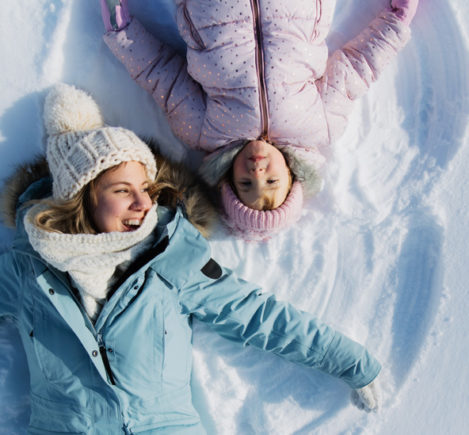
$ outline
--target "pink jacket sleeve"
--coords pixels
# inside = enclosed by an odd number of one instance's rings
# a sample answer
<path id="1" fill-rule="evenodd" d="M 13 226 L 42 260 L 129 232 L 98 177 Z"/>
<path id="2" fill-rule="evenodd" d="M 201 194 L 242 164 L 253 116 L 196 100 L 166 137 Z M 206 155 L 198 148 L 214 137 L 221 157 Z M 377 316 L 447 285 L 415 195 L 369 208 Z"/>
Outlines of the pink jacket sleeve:
<path id="1" fill-rule="evenodd" d="M 205 101 L 202 89 L 188 74 L 186 60 L 172 48 L 160 42 L 148 32 L 144 28 L 134 17 L 129 25 L 124 29 L 118 32 L 109 32 L 104 35 L 104 40 L 117 59 L 123 63 L 132 78 L 144 89 L 149 93 L 163 110 L 174 133 L 184 142 L 192 147 L 197 148 L 205 111 Z"/>
<path id="2" fill-rule="evenodd" d="M 328 126 L 330 142 L 336 140 L 345 130 L 347 118 L 351 111 L 353 100 L 363 95 L 368 89 L 372 82 L 376 80 L 383 69 L 397 53 L 410 40 L 410 30 L 408 26 L 402 23 L 396 15 L 390 10 L 384 10 L 372 23 L 356 37 L 350 41 L 341 49 L 335 51 L 328 61 L 326 70 L 322 78 L 316 82 L 322 101 Z"/>

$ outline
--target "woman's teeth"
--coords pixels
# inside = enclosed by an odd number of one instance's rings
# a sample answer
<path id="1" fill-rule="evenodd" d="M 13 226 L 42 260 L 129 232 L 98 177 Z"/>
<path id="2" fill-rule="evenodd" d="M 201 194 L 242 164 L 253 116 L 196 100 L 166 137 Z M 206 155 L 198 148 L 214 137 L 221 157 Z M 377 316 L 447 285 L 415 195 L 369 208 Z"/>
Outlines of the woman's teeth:
<path id="1" fill-rule="evenodd" d="M 128 219 L 130 220 L 125 220 L 124 223 L 127 226 L 140 226 L 141 222 L 139 219 Z"/>

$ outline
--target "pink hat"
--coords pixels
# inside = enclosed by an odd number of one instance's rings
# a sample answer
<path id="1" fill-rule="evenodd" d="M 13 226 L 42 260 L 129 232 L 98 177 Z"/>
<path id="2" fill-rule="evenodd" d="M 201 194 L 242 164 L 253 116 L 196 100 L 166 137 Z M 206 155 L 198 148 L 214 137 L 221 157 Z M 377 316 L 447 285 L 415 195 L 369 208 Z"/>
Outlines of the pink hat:
<path id="1" fill-rule="evenodd" d="M 249 208 L 239 200 L 228 183 L 223 183 L 221 193 L 224 211 L 225 211 L 224 221 L 234 234 L 248 241 L 259 241 L 269 239 L 272 234 L 293 224 L 300 218 L 303 202 L 303 191 L 301 182 L 295 181 L 284 203 L 279 207 L 271 210 L 261 211 Z"/>

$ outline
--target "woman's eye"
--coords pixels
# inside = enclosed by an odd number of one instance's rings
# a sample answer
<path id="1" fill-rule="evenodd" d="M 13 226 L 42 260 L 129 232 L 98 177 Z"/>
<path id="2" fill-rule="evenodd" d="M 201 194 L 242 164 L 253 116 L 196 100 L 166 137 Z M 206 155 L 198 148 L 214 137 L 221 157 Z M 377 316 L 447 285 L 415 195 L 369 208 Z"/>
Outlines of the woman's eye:
<path id="1" fill-rule="evenodd" d="M 277 182 L 279 180 L 273 179 L 269 179 L 271 180 L 267 180 L 268 185 L 269 184 L 273 184 Z"/>
<path id="2" fill-rule="evenodd" d="M 246 180 L 247 181 L 240 181 L 240 183 L 239 184 L 243 186 L 250 186 L 251 184 L 251 182 Z"/>

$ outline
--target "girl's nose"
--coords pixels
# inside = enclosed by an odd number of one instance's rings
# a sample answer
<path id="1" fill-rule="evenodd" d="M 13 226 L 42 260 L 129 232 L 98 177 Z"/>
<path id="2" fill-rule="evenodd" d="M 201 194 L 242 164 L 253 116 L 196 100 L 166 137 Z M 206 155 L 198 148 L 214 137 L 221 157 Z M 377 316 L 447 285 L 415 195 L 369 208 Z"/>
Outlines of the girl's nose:
<path id="1" fill-rule="evenodd" d="M 258 177 L 262 175 L 265 171 L 266 170 L 262 167 L 258 166 L 253 166 L 250 171 L 254 176 Z"/>

